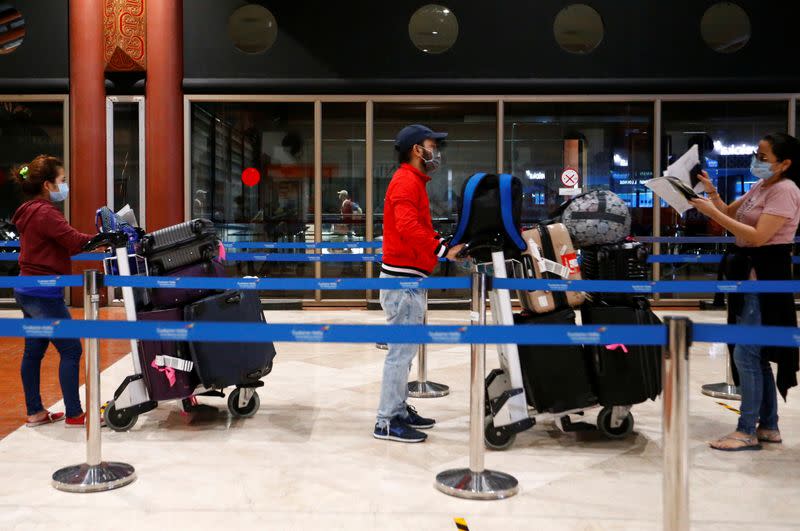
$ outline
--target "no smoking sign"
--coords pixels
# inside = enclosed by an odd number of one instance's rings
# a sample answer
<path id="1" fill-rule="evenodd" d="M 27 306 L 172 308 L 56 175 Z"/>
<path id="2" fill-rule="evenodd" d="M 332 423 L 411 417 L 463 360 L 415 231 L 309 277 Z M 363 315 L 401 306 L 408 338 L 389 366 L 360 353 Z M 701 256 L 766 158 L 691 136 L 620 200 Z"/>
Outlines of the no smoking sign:
<path id="1" fill-rule="evenodd" d="M 580 179 L 578 172 L 572 168 L 567 168 L 561 175 L 561 181 L 564 186 L 569 187 L 577 187 Z"/>

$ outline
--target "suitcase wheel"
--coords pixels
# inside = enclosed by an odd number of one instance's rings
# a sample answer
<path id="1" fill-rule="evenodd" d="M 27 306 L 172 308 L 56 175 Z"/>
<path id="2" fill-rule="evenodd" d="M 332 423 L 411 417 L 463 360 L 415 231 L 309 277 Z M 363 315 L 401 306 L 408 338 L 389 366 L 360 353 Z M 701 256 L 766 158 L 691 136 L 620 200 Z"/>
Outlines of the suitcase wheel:
<path id="1" fill-rule="evenodd" d="M 504 450 L 508 448 L 513 444 L 516 437 L 516 434 L 502 427 L 495 427 L 493 423 L 493 417 L 490 415 L 486 415 L 484 425 L 484 439 L 486 447 L 487 447 L 493 450 Z"/>
<path id="2" fill-rule="evenodd" d="M 612 427 L 612 407 L 604 407 L 598 415 L 597 422 L 598 429 L 607 437 L 611 439 L 621 439 L 626 437 L 633 431 L 634 423 L 634 419 L 631 413 L 629 411 L 618 427 Z"/>
<path id="3" fill-rule="evenodd" d="M 136 423 L 138 419 L 138 415 L 127 412 L 124 410 L 117 410 L 113 400 L 105 404 L 102 413 L 107 426 L 113 430 L 119 432 L 124 432 L 130 430 Z"/>
<path id="4" fill-rule="evenodd" d="M 249 402 L 243 408 L 239 404 L 239 397 L 241 392 L 241 388 L 237 388 L 228 396 L 228 409 L 232 416 L 238 418 L 248 418 L 254 416 L 260 407 L 260 398 L 257 392 L 254 392 Z"/>

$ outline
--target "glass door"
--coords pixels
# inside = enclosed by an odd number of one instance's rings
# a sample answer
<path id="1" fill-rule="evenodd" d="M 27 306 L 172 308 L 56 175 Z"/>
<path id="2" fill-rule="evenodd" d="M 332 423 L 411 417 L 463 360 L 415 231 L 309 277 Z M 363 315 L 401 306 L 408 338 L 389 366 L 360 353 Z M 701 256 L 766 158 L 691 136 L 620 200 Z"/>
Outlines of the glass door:
<path id="1" fill-rule="evenodd" d="M 127 205 L 132 209 L 140 227 L 146 228 L 145 183 L 145 99 L 141 96 L 111 96 L 106 99 L 107 133 L 107 174 L 106 178 L 107 206 L 117 212 Z M 121 304 L 122 300 L 121 288 L 109 288 L 109 300 L 116 304 Z"/>

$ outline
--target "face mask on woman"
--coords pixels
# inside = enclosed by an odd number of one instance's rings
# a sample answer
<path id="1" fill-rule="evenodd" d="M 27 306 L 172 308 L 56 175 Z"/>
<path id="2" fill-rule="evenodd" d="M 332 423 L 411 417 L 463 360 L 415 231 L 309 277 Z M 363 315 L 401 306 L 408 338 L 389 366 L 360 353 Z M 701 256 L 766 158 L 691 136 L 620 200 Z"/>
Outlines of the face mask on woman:
<path id="1" fill-rule="evenodd" d="M 756 158 L 756 156 L 753 156 L 750 169 L 752 175 L 758 178 L 763 180 L 767 180 L 774 176 L 776 172 L 771 169 L 772 163 L 765 161 L 761 161 Z"/>
<path id="2" fill-rule="evenodd" d="M 67 183 L 58 183 L 58 191 L 53 192 L 52 190 L 50 193 L 50 197 L 51 201 L 56 202 L 61 202 L 65 201 L 68 196 L 69 192 L 69 188 Z"/>

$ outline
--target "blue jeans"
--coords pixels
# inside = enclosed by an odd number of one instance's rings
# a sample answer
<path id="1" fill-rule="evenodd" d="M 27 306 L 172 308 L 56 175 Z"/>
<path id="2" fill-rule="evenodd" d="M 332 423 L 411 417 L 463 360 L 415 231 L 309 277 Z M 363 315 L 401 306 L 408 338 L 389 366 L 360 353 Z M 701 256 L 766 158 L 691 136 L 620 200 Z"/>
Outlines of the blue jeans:
<path id="1" fill-rule="evenodd" d="M 414 358 L 418 351 L 418 344 L 389 344 L 383 370 L 383 376 L 379 408 L 377 414 L 377 425 L 384 428 L 394 417 L 407 418 L 406 401 L 408 397 L 408 376 Z M 380 303 L 385 313 L 388 325 L 418 325 L 423 324 L 427 303 L 426 290 L 416 289 L 380 290 Z M 392 276 L 382 273 L 380 278 L 393 278 Z"/>
<path id="2" fill-rule="evenodd" d="M 742 400 L 740 408 L 741 414 L 738 422 L 737 431 L 751 435 L 756 434 L 756 427 L 757 421 L 761 428 L 772 430 L 778 429 L 778 407 L 776 386 L 771 366 L 768 360 L 762 358 L 760 345 L 744 345 L 736 344 L 733 355 L 739 375 Z M 744 325 L 761 326 L 760 304 L 758 294 L 744 294 L 744 302 L 741 314 L 737 318 L 737 324 Z"/>
<path id="3" fill-rule="evenodd" d="M 76 417 L 82 414 L 79 392 L 79 368 L 82 351 L 81 341 L 73 339 L 26 338 L 24 352 L 21 365 L 21 374 L 28 415 L 33 415 L 44 410 L 40 394 L 40 381 L 41 363 L 51 340 L 60 354 L 59 377 L 67 417 Z M 37 297 L 16 293 L 15 297 L 23 312 L 25 318 L 40 319 L 72 319 L 63 298 Z"/>

